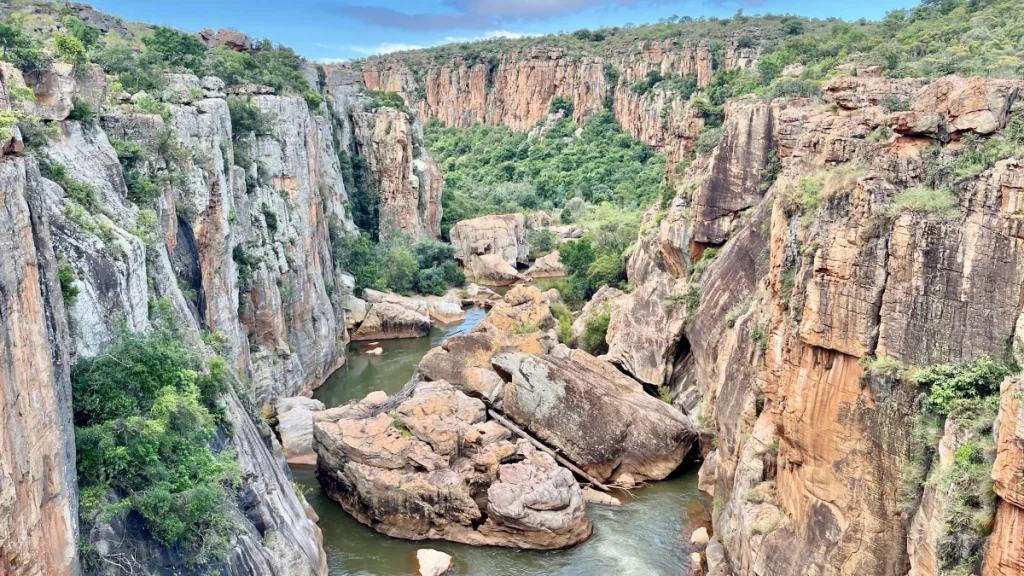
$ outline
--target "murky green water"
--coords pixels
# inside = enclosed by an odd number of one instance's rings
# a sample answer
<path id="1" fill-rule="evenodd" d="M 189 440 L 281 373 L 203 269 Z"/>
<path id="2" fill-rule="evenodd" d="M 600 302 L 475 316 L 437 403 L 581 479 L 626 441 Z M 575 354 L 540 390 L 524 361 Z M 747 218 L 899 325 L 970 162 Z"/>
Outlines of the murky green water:
<path id="1" fill-rule="evenodd" d="M 692 470 L 634 492 L 626 505 L 617 508 L 590 506 L 595 535 L 587 542 L 569 550 L 541 552 L 519 551 L 500 548 L 473 547 L 439 541 L 413 542 L 388 538 L 355 521 L 322 491 L 311 469 L 293 469 L 295 480 L 307 488 L 307 498 L 320 517 L 331 576 L 407 576 L 412 573 L 414 552 L 426 546 L 444 551 L 456 557 L 457 565 L 452 574 L 499 576 L 676 576 L 686 573 L 690 550 L 689 535 L 700 525 L 709 525 L 710 502 L 697 488 L 696 470 Z M 399 391 L 411 377 L 420 358 L 450 335 L 467 332 L 485 315 L 482 309 L 469 310 L 464 325 L 433 329 L 429 337 L 415 340 L 383 341 L 379 344 L 385 351 L 383 356 L 367 356 L 362 353 L 367 346 L 364 342 L 353 346 L 347 365 L 333 375 L 314 395 L 329 407 L 360 399 L 373 390 L 383 390 L 390 394 Z"/>

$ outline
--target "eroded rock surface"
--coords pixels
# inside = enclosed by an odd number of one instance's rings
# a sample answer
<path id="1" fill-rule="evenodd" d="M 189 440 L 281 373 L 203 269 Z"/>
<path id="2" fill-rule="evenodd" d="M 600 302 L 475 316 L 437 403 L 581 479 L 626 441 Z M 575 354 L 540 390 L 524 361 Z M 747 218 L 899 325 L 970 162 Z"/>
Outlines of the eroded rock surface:
<path id="1" fill-rule="evenodd" d="M 524 218 L 522 214 L 511 214 L 509 215 L 485 216 L 457 223 L 450 231 L 451 242 L 455 249 L 455 257 L 467 265 L 473 266 L 473 256 L 497 255 L 513 269 L 520 264 L 525 265 L 529 264 L 529 246 Z"/>
<path id="2" fill-rule="evenodd" d="M 597 359 L 582 351 L 573 351 L 568 358 L 517 353 L 497 355 L 491 362 L 507 383 L 504 389 L 502 409 L 506 416 L 547 444 L 560 450 L 571 460 L 598 480 L 630 486 L 638 482 L 663 479 L 676 469 L 690 450 L 695 439 L 694 429 L 688 418 L 665 403 L 647 394 L 639 383 L 621 374 L 611 364 Z"/>
<path id="3" fill-rule="evenodd" d="M 578 484 L 568 470 L 559 467 L 551 457 L 539 452 L 525 441 L 513 442 L 510 431 L 487 419 L 483 402 L 466 396 L 444 381 L 420 382 L 414 380 L 396 397 L 375 405 L 369 398 L 355 405 L 329 410 L 318 415 L 314 427 L 315 448 L 320 457 L 317 476 L 329 495 L 360 521 L 387 535 L 414 540 L 443 539 L 475 545 L 490 545 L 534 549 L 554 549 L 575 545 L 587 539 L 592 529 Z"/>

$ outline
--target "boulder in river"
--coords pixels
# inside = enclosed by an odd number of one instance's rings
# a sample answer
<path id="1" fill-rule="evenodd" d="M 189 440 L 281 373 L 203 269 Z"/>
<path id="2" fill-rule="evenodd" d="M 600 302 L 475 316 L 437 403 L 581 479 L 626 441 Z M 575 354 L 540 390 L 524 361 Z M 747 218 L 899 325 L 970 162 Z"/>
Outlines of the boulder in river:
<path id="1" fill-rule="evenodd" d="M 428 315 L 435 321 L 442 324 L 452 324 L 464 321 L 466 317 L 466 314 L 462 307 L 462 303 L 457 293 L 451 292 L 443 297 L 431 296 L 427 298 Z"/>
<path id="2" fill-rule="evenodd" d="M 324 404 L 320 401 L 304 397 L 292 397 L 278 400 L 276 407 L 277 411 L 278 429 L 286 459 L 289 465 L 307 466 L 311 467 L 316 465 L 316 455 L 312 446 L 313 419 L 315 414 L 325 409 Z"/>
<path id="3" fill-rule="evenodd" d="M 419 549 L 416 554 L 417 576 L 440 576 L 448 572 L 454 565 L 454 558 L 446 553 L 431 549 Z"/>
<path id="4" fill-rule="evenodd" d="M 474 545 L 488 545 L 532 549 L 558 549 L 582 543 L 593 531 L 580 488 L 572 474 L 524 440 L 513 442 L 510 431 L 487 418 L 484 404 L 458 391 L 446 382 L 413 381 L 395 396 L 379 403 L 369 400 L 319 413 L 314 421 L 314 448 L 319 456 L 317 476 L 325 491 L 357 520 L 389 536 L 414 540 L 443 539 Z"/>
<path id="5" fill-rule="evenodd" d="M 430 330 L 430 320 L 426 315 L 391 302 L 372 303 L 363 322 L 352 335 L 352 340 L 357 341 L 411 338 L 417 338 L 427 336 Z"/>
<path id="6" fill-rule="evenodd" d="M 639 482 L 664 479 L 679 466 L 694 444 L 696 432 L 688 417 L 664 402 L 646 393 L 641 384 L 618 371 L 612 364 L 577 350 L 563 356 L 516 353 L 501 354 L 492 359 L 493 366 L 507 383 L 503 390 L 502 407 L 505 416 L 547 445 L 560 451 L 570 460 L 599 481 L 629 486 Z"/>

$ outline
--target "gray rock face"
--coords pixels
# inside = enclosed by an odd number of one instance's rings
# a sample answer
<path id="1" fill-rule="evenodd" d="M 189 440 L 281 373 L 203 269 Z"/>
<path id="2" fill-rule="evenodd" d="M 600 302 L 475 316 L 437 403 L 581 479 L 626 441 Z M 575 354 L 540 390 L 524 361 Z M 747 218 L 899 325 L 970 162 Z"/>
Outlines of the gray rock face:
<path id="1" fill-rule="evenodd" d="M 453 227 L 450 232 L 451 242 L 455 249 L 455 257 L 464 263 L 472 265 L 474 256 L 497 255 L 514 269 L 519 264 L 525 265 L 529 263 L 529 246 L 523 214 L 511 214 L 509 215 L 487 216 L 460 222 Z"/>
<path id="2" fill-rule="evenodd" d="M 279 399 L 276 405 L 277 412 L 278 428 L 285 457 L 289 465 L 307 466 L 311 467 L 316 465 L 316 456 L 312 446 L 313 420 L 316 413 L 324 410 L 325 406 L 322 402 L 304 397 Z"/>
<path id="3" fill-rule="evenodd" d="M 529 354 L 501 354 L 492 359 L 494 367 L 507 383 L 504 389 L 502 409 L 507 417 L 550 446 L 558 449 L 576 464 L 600 481 L 630 485 L 638 482 L 663 479 L 676 469 L 690 450 L 696 437 L 693 425 L 688 418 L 667 404 L 647 394 L 639 383 L 621 374 L 610 364 L 580 351 L 574 351 L 567 357 L 544 356 Z"/>
<path id="4" fill-rule="evenodd" d="M 764 194 L 761 184 L 764 180 L 764 171 L 773 142 L 773 128 L 772 107 L 760 100 L 731 103 L 727 106 L 727 120 L 723 128 L 725 137 L 712 154 L 708 176 L 693 197 L 694 240 L 703 244 L 720 245 L 726 240 L 738 217 L 738 212 L 756 205 Z"/>
<path id="5" fill-rule="evenodd" d="M 445 382 L 412 382 L 396 397 L 377 404 L 369 397 L 358 404 L 329 410 L 318 415 L 314 424 L 314 446 L 319 456 L 317 476 L 327 492 L 358 520 L 389 536 L 415 540 L 443 539 L 475 545 L 489 545 L 533 549 L 557 549 L 577 544 L 589 538 L 592 529 L 578 484 L 570 472 L 524 441 L 511 442 L 511 432 L 494 422 L 487 422 L 483 403 L 459 392 Z"/>

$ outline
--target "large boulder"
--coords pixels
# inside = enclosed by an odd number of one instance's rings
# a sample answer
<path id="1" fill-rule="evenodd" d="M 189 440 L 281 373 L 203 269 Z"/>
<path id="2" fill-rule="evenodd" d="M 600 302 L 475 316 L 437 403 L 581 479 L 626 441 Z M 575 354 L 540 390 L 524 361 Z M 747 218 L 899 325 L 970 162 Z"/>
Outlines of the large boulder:
<path id="1" fill-rule="evenodd" d="M 455 258 L 466 264 L 472 264 L 472 256 L 496 255 L 513 267 L 519 264 L 525 265 L 529 264 L 529 246 L 524 218 L 522 214 L 484 216 L 459 222 L 450 231 L 451 242 L 455 249 Z"/>
<path id="2" fill-rule="evenodd" d="M 528 279 L 533 280 L 545 278 L 554 278 L 561 277 L 566 275 L 566 270 L 560 260 L 560 253 L 556 251 L 544 256 L 536 259 L 535 263 L 528 271 L 526 275 Z"/>
<path id="3" fill-rule="evenodd" d="M 489 545 L 531 549 L 558 549 L 581 543 L 593 532 L 579 485 L 570 472 L 523 440 L 513 443 L 510 431 L 487 419 L 484 404 L 463 394 L 445 382 L 413 381 L 395 397 L 378 404 L 369 400 L 320 413 L 314 423 L 314 446 L 319 456 L 317 477 L 329 495 L 356 519 L 389 536 L 414 540 L 443 539 L 473 545 Z"/>
<path id="4" fill-rule="evenodd" d="M 664 479 L 680 465 L 696 440 L 696 432 L 689 418 L 667 404 L 646 393 L 639 383 L 624 375 L 609 363 L 577 350 L 563 357 L 516 353 L 497 355 L 491 363 L 506 382 L 502 403 L 504 415 L 546 444 L 557 449 L 599 481 L 629 486 L 639 482 Z"/>
<path id="5" fill-rule="evenodd" d="M 387 302 L 382 302 L 371 305 L 363 321 L 352 335 L 352 341 L 366 341 L 392 339 L 417 338 L 427 336 L 430 330 L 430 319 L 424 314 L 406 308 L 399 304 Z"/>
<path id="6" fill-rule="evenodd" d="M 276 407 L 277 411 L 278 429 L 286 459 L 289 465 L 307 466 L 311 467 L 316 465 L 316 455 L 313 449 L 313 420 L 316 413 L 325 410 L 325 405 L 320 401 L 304 397 L 293 397 L 278 400 Z"/>
<path id="7" fill-rule="evenodd" d="M 442 324 L 453 324 L 461 322 L 466 319 L 466 314 L 462 307 L 462 303 L 457 293 L 451 292 L 443 297 L 432 296 L 427 298 L 428 316 L 435 321 Z"/>
<path id="8" fill-rule="evenodd" d="M 524 281 L 525 277 L 519 273 L 515 266 L 496 254 L 487 254 L 479 256 L 470 256 L 470 269 L 475 280 L 480 283 L 495 286 L 508 286 Z"/>
<path id="9" fill-rule="evenodd" d="M 544 294 L 534 287 L 520 286 L 512 289 L 469 334 L 450 337 L 439 347 L 432 349 L 421 361 L 417 370 L 423 377 L 432 380 L 445 380 L 466 394 L 483 400 L 489 405 L 500 408 L 504 382 L 492 369 L 491 360 L 498 353 L 517 352 L 540 354 L 550 353 L 556 342 L 544 332 L 555 324 Z"/>
<path id="10" fill-rule="evenodd" d="M 977 77 L 965 78 L 954 75 L 936 79 L 920 90 L 910 104 L 910 110 L 891 114 L 889 126 L 899 134 L 938 137 L 968 132 L 984 135 L 990 134 L 1005 126 L 1010 109 L 1018 97 L 1021 88 L 1019 82 L 1011 80 L 990 80 Z"/>
<path id="11" fill-rule="evenodd" d="M 516 286 L 509 291 L 500 302 L 496 303 L 484 319 L 474 327 L 473 332 L 483 332 L 528 333 L 547 330 L 554 327 L 557 323 L 551 313 L 548 300 L 540 290 L 531 286 Z"/>

